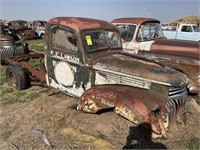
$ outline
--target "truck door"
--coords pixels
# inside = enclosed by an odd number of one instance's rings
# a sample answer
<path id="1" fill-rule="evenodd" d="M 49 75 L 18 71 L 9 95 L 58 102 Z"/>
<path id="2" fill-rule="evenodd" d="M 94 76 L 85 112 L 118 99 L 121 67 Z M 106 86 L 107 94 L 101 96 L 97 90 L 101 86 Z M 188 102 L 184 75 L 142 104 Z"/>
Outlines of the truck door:
<path id="1" fill-rule="evenodd" d="M 54 27 L 50 27 L 50 32 L 47 33 L 48 38 L 48 42 L 46 52 L 47 50 L 46 64 L 45 62 L 47 69 L 47 84 L 52 87 L 60 90 L 61 91 L 73 96 L 80 97 L 84 91 L 84 86 L 81 84 L 84 82 L 83 77 L 82 61 L 82 59 L 80 56 L 79 48 L 79 44 L 77 36 L 73 30 L 69 28 L 64 27 L 52 26 Z"/>
<path id="2" fill-rule="evenodd" d="M 193 30 L 191 26 L 189 25 L 184 25 L 182 26 L 180 31 L 177 31 L 176 39 L 187 40 L 193 40 Z"/>
<path id="3" fill-rule="evenodd" d="M 123 50 L 126 51 L 130 52 L 128 53 L 133 53 L 137 54 L 139 47 L 139 43 L 135 42 L 135 37 L 136 25 L 128 24 L 116 24 L 117 28 L 119 29 L 122 41 Z"/>

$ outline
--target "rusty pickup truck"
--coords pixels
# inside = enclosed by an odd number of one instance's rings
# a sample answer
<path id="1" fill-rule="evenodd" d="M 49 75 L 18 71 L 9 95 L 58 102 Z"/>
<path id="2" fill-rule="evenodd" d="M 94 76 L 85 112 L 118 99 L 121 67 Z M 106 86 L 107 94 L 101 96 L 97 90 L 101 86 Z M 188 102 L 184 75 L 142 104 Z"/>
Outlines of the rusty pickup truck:
<path id="1" fill-rule="evenodd" d="M 119 31 L 115 26 L 110 23 L 100 20 L 84 18 L 68 17 L 58 17 L 50 19 L 46 25 L 45 44 L 45 52 L 19 56 L 12 59 L 7 58 L 6 60 L 9 64 L 6 73 L 8 84 L 19 90 L 26 89 L 31 82 L 40 82 L 59 90 L 69 95 L 79 99 L 77 106 L 77 110 L 90 113 L 96 113 L 102 110 L 110 109 L 120 115 L 136 124 L 144 122 L 151 124 L 154 137 L 158 137 L 165 136 L 167 132 L 175 120 L 179 111 L 184 105 L 187 95 L 186 87 L 188 83 L 187 77 L 182 73 L 166 66 L 164 64 L 135 55 L 126 53 L 122 49 L 122 45 Z M 44 59 L 44 64 L 39 67 L 35 68 L 24 60 L 30 60 L 35 58 Z"/>
<path id="2" fill-rule="evenodd" d="M 200 63 L 199 57 L 200 51 L 200 42 L 196 42 L 192 41 L 166 39 L 161 28 L 159 20 L 150 18 L 117 18 L 112 21 L 113 24 L 119 28 L 120 32 L 124 51 L 142 56 L 154 60 L 167 63 L 169 66 L 177 69 L 184 73 L 189 79 L 188 89 L 190 93 L 194 93 L 196 94 L 200 93 Z"/>

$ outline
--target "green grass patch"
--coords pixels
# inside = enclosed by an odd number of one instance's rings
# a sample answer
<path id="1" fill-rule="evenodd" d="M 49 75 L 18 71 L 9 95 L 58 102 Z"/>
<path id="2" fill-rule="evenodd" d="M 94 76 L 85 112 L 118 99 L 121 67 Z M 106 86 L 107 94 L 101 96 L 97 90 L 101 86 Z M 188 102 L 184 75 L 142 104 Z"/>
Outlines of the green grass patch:
<path id="1" fill-rule="evenodd" d="M 34 44 L 32 45 L 37 44 L 43 44 L 44 43 L 44 39 L 34 39 L 30 40 L 27 40 L 26 42 L 31 45 Z"/>
<path id="2" fill-rule="evenodd" d="M 32 100 L 40 96 L 34 91 L 31 91 L 26 93 L 22 96 L 20 101 L 25 102 L 31 101 Z"/>
<path id="3" fill-rule="evenodd" d="M 36 69 L 40 69 L 44 63 L 44 59 L 42 58 L 32 58 L 34 59 L 30 59 L 28 63 Z"/>
<path id="4" fill-rule="evenodd" d="M 0 85 L 3 85 L 6 81 L 6 66 L 0 66 Z"/>
<path id="5" fill-rule="evenodd" d="M 190 140 L 185 140 L 179 141 L 177 142 L 180 147 L 184 149 L 195 150 L 200 149 L 200 139 L 199 138 L 195 138 Z"/>
<path id="6" fill-rule="evenodd" d="M 38 45 L 33 45 L 29 46 L 29 49 L 32 50 L 41 52 L 44 51 L 44 46 Z"/>
<path id="7" fill-rule="evenodd" d="M 1 97 L 2 96 L 6 94 L 11 93 L 16 90 L 12 87 L 7 86 L 5 87 L 1 87 L 0 92 Z"/>
<path id="8" fill-rule="evenodd" d="M 25 95 L 26 93 L 26 91 L 15 90 L 13 94 L 15 94 L 13 95 L 19 98 Z"/>
<path id="9" fill-rule="evenodd" d="M 16 90 L 14 93 L 14 95 L 16 98 L 18 102 L 27 102 L 32 100 L 38 97 L 39 95 L 35 92 L 37 91 L 20 91 Z"/>
<path id="10" fill-rule="evenodd" d="M 1 87 L 0 91 L 1 95 L 0 99 L 0 103 L 5 104 L 12 104 L 18 102 L 28 102 L 35 99 L 36 98 L 40 96 L 37 93 L 37 91 L 20 91 L 16 90 L 12 87 L 4 86 L 5 87 Z"/>
<path id="11" fill-rule="evenodd" d="M 35 40 L 31 40 L 25 41 L 28 43 L 29 47 L 30 50 L 39 51 L 40 52 L 44 51 L 44 39 L 33 39 Z"/>

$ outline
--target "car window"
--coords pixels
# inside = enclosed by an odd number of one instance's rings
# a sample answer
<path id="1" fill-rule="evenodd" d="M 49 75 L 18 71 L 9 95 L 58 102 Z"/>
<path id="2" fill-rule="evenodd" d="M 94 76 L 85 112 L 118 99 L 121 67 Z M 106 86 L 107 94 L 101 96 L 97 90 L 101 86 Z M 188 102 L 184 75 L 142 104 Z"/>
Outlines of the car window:
<path id="1" fill-rule="evenodd" d="M 86 48 L 88 52 L 92 52 L 96 51 L 112 49 L 117 48 L 121 48 L 121 42 L 119 34 L 119 32 L 115 31 L 95 30 L 92 30 L 84 32 L 84 43 L 86 44 Z"/>
<path id="2" fill-rule="evenodd" d="M 133 41 L 132 40 L 135 33 L 136 27 L 135 25 L 116 25 L 120 32 L 120 33 L 122 40 L 126 41 L 127 42 Z"/>
<path id="3" fill-rule="evenodd" d="M 182 27 L 181 31 L 184 32 L 192 32 L 192 27 L 190 26 L 182 26 Z"/>
<path id="4" fill-rule="evenodd" d="M 136 40 L 140 42 L 154 40 L 152 39 L 160 38 L 164 38 L 164 35 L 162 30 L 160 24 L 156 22 L 157 23 L 153 22 L 146 22 L 141 25 L 137 34 Z"/>
<path id="5" fill-rule="evenodd" d="M 61 28 L 55 28 L 52 33 L 52 37 L 51 42 L 53 47 L 55 48 L 67 50 L 72 51 L 78 51 L 78 47 L 77 40 L 74 33 L 72 31 L 60 29 Z"/>

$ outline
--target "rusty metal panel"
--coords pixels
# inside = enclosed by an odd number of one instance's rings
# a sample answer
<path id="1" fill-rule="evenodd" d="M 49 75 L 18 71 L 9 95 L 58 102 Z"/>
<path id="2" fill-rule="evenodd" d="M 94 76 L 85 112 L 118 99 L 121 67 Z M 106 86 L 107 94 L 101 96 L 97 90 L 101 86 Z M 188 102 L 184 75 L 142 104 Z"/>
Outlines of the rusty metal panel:
<path id="1" fill-rule="evenodd" d="M 98 20 L 85 18 L 66 17 L 58 17 L 54 18 L 53 17 L 50 21 L 49 19 L 47 26 L 48 26 L 53 23 L 54 24 L 58 24 L 60 25 L 69 27 L 79 32 L 79 31 L 87 29 L 104 28 L 116 29 L 117 28 L 112 25 L 112 24 L 102 20 Z"/>
<path id="2" fill-rule="evenodd" d="M 114 55 L 109 55 L 99 58 L 98 58 L 93 62 L 93 66 L 96 70 L 109 72 L 122 77 L 125 76 L 132 78 L 138 79 L 138 81 L 141 80 L 148 82 L 151 82 L 158 83 L 170 86 L 175 84 L 181 86 L 187 85 L 188 82 L 185 77 L 181 78 L 183 74 L 172 69 L 167 69 L 155 63 L 149 61 L 145 61 L 135 57 L 135 58 L 130 54 L 125 53 L 125 55 L 119 53 Z"/>
<path id="3" fill-rule="evenodd" d="M 156 19 L 150 18 L 117 18 L 113 20 L 112 19 L 112 23 L 130 23 L 140 25 L 145 22 L 149 22 L 148 21 L 160 23 L 160 21 Z"/>
<path id="4" fill-rule="evenodd" d="M 151 45 L 150 50 L 153 53 L 157 53 L 170 54 L 175 56 L 191 58 L 194 59 L 199 60 L 199 58 L 200 46 L 198 42 L 187 41 L 187 42 L 180 40 L 175 40 L 163 39 L 159 39 L 161 40 L 157 40 Z"/>
<path id="5" fill-rule="evenodd" d="M 114 86 L 108 85 L 110 86 L 100 86 L 94 87 L 85 92 L 79 101 L 79 105 L 78 105 L 77 109 L 83 111 L 83 112 L 96 113 L 102 109 L 106 109 L 113 108 L 116 113 L 131 121 L 136 124 L 138 124 L 142 122 L 147 122 L 151 124 L 153 131 L 153 133 L 157 135 L 158 136 L 165 134 L 168 129 L 169 125 L 168 114 L 169 113 L 168 108 L 172 108 L 170 107 L 165 107 L 167 100 L 165 101 L 157 95 L 156 94 L 146 90 L 131 87 L 127 87 L 119 85 L 112 85 Z M 174 121 L 175 117 L 173 118 L 169 118 L 171 119 L 170 124 Z M 181 107 L 181 105 L 179 105 L 175 107 Z"/>

